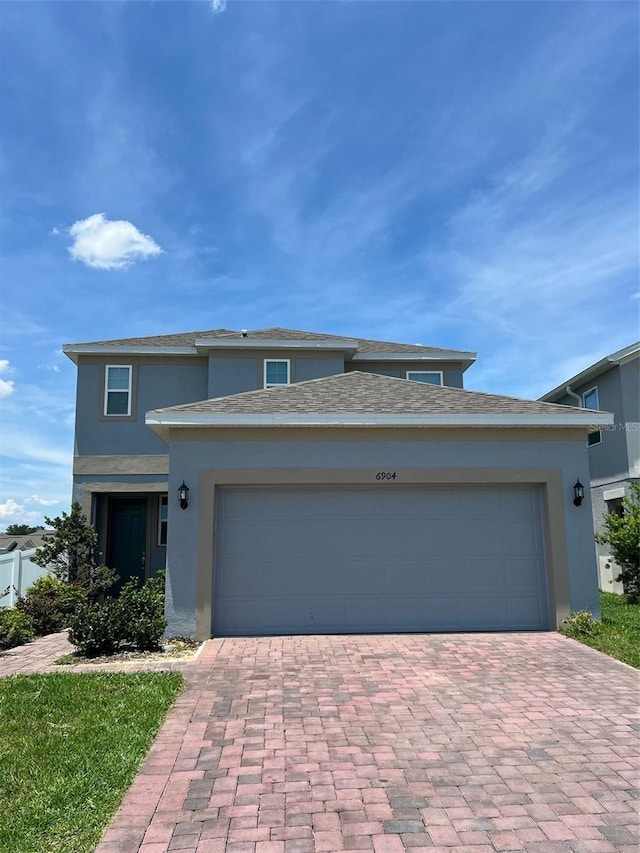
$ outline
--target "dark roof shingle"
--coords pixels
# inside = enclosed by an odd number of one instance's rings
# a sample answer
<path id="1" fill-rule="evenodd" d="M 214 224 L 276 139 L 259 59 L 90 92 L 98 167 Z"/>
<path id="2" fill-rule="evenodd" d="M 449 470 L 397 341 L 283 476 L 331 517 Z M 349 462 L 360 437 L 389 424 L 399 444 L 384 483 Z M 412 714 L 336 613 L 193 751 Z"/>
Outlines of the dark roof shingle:
<path id="1" fill-rule="evenodd" d="M 315 414 L 322 415 L 394 414 L 555 414 L 585 412 L 577 408 L 406 380 L 357 371 L 351 372 L 270 389 L 263 389 L 157 410 L 153 414 L 171 413 L 259 415 Z"/>

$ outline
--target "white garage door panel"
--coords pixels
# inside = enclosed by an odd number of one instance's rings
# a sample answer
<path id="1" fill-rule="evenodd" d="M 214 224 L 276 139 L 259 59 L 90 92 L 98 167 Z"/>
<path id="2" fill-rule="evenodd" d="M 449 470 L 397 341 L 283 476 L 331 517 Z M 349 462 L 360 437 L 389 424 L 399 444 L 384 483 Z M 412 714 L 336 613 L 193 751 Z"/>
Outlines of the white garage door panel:
<path id="1" fill-rule="evenodd" d="M 478 486 L 406 487 L 388 483 L 378 487 L 224 487 L 216 492 L 216 518 L 213 618 L 213 635 L 396 631 L 529 630 L 548 628 L 549 623 L 540 494 L 534 486 Z"/>

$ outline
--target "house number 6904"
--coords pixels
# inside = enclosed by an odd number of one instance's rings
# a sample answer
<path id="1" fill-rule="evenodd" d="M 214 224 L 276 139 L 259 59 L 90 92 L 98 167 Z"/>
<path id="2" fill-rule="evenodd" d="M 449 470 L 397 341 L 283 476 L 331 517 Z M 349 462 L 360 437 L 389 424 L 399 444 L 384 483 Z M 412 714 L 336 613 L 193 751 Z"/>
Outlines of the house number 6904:
<path id="1" fill-rule="evenodd" d="M 378 472 L 376 475 L 376 480 L 395 480 L 397 475 L 396 476 L 396 472 Z"/>

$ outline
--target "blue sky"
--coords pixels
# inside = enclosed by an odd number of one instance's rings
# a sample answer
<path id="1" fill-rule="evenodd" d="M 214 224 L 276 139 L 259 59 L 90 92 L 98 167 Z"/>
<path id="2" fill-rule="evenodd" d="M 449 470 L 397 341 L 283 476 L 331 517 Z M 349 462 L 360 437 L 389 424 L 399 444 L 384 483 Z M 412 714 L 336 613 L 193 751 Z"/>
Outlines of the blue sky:
<path id="1" fill-rule="evenodd" d="M 75 383 L 75 366 L 60 353 L 62 343 L 222 327 L 258 328 L 272 325 L 478 351 L 478 362 L 466 374 L 467 388 L 534 398 L 573 373 L 639 337 L 638 283 L 638 6 L 633 2 L 225 2 L 194 2 L 7 2 L 0 4 L 0 277 L 1 281 L 0 404 L 2 408 L 0 525 L 58 514 L 70 501 Z"/>

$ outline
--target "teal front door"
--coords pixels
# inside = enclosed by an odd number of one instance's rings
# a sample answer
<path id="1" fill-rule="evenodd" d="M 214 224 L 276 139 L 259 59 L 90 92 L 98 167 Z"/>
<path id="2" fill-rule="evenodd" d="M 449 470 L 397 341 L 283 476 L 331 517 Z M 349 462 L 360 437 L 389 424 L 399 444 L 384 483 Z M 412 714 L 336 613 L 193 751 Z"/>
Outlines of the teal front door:
<path id="1" fill-rule="evenodd" d="M 110 498 L 109 510 L 107 562 L 109 567 L 115 569 L 120 579 L 115 588 L 117 592 L 125 582 L 132 578 L 145 579 L 146 542 L 147 498 Z"/>

